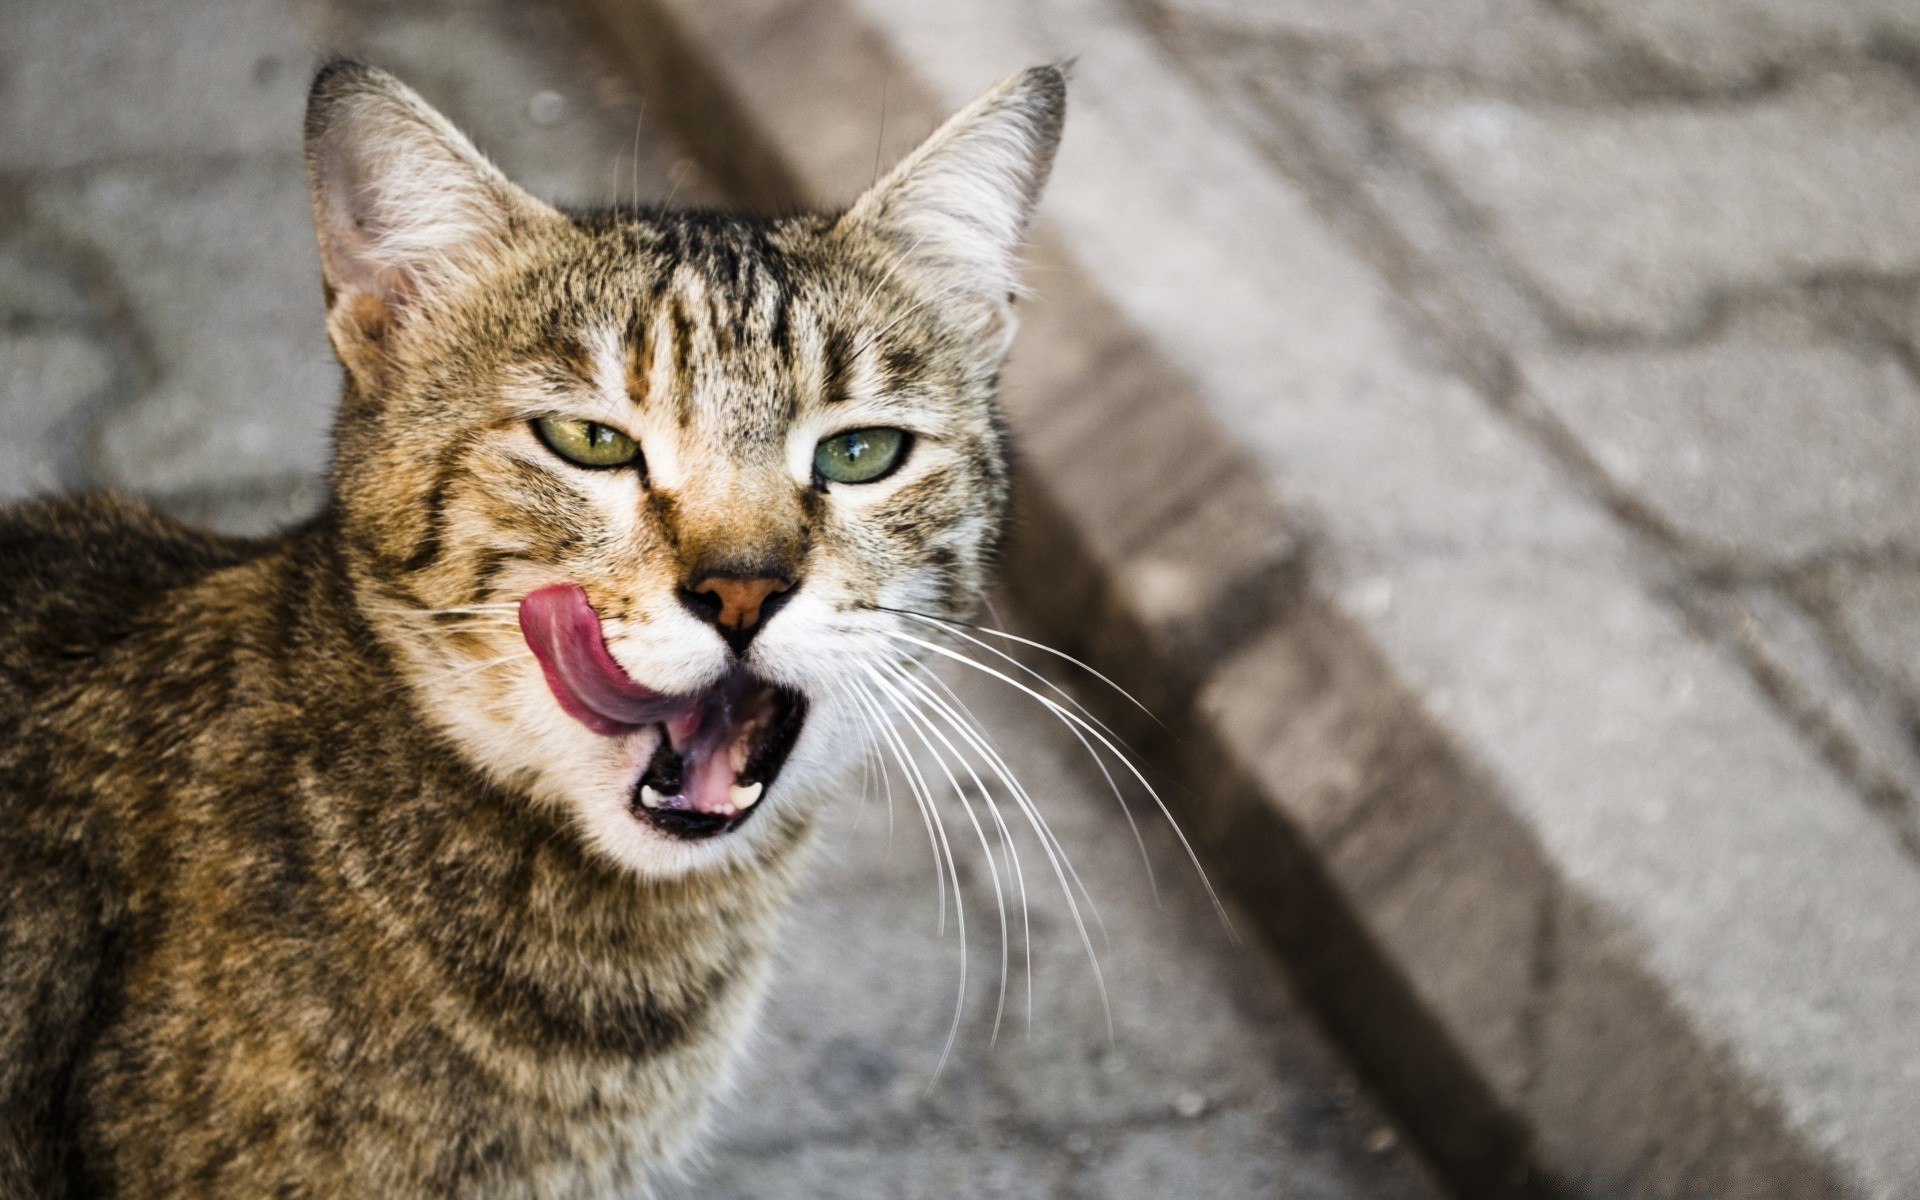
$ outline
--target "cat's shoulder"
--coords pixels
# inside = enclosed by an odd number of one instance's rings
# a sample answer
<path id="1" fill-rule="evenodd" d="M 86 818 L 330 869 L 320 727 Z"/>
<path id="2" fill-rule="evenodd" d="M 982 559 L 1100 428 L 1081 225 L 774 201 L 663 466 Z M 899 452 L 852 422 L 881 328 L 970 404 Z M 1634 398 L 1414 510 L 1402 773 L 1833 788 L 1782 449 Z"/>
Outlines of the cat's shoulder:
<path id="1" fill-rule="evenodd" d="M 106 492 L 32 502 L 0 509 L 0 607 L 13 610 L 41 599 L 61 598 L 86 608 L 119 600 L 136 606 L 160 593 L 256 555 L 262 544 L 197 530 L 141 502 Z"/>
<path id="2" fill-rule="evenodd" d="M 31 502 L 0 510 L 0 659 L 13 675 L 47 666 L 47 659 L 87 654 L 124 635 L 166 595 L 213 572 L 258 556 L 263 545 L 194 529 L 142 503 L 107 493 Z"/>

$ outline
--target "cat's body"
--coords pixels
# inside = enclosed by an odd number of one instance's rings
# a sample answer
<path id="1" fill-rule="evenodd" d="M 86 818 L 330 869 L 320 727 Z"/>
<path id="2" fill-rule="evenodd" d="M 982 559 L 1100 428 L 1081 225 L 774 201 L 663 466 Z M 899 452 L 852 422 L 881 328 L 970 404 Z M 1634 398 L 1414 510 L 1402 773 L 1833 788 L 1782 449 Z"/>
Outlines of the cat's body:
<path id="1" fill-rule="evenodd" d="M 67 1159 L 57 1165 L 77 1194 L 389 1196 L 488 1194 L 514 1174 L 543 1181 L 509 1194 L 609 1194 L 676 1145 L 703 1113 L 706 1087 L 753 999 L 782 881 L 707 874 L 649 882 L 587 853 L 559 816 L 489 784 L 417 720 L 386 656 L 343 596 L 331 529 L 320 521 L 271 546 L 233 544 L 193 533 L 131 505 L 99 499 L 30 509 L 0 518 L 0 593 L 12 618 L 2 640 L 0 793 L 9 797 L 0 864 L 8 952 L 0 1040 L 9 1085 Z"/>
<path id="2" fill-rule="evenodd" d="M 952 278 L 957 260 L 913 261 L 929 233 L 874 250 L 940 154 L 907 164 L 850 218 L 564 217 L 513 191 L 415 97 L 379 73 L 346 65 L 321 76 L 308 130 L 334 343 L 349 371 L 329 507 L 309 523 L 269 542 L 223 540 L 106 496 L 36 504 L 0 517 L 0 1198 L 614 1196 L 634 1187 L 695 1135 L 762 991 L 769 949 L 836 753 L 857 736 L 833 654 L 867 673 L 890 604 L 951 616 L 974 602 L 1005 492 L 990 386 L 1006 341 L 1005 280 Z M 866 454 L 805 414 L 910 402 L 911 447 L 866 490 L 785 474 L 794 444 Z M 1032 131 L 996 237 L 1010 256 L 1058 131 L 1059 75 L 1042 71 L 1000 89 L 984 114 Z M 646 454 L 608 470 L 542 442 L 586 429 L 616 401 Z"/>

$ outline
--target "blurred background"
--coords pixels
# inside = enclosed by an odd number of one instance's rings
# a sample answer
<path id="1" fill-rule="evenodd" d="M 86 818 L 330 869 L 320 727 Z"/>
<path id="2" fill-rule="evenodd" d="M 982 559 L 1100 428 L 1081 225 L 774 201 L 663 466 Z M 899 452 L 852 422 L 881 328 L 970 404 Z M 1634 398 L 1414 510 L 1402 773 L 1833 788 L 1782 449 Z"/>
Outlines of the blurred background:
<path id="1" fill-rule="evenodd" d="M 1057 675 L 1131 743 L 1222 894 L 1224 919 L 1167 823 L 1137 787 L 1118 797 L 1075 735 L 993 679 L 952 678 L 1047 815 L 1082 881 L 1069 901 L 1036 841 L 1025 850 L 1032 954 L 999 924 L 994 867 L 952 809 L 967 945 L 912 810 L 893 811 L 876 768 L 837 814 L 755 1045 L 708 1155 L 664 1195 L 766 1197 L 1920 1196 L 1920 229 L 1920 4 L 1905 0 L 8 0 L 0 4 L 0 498 L 114 487 L 230 532 L 264 533 L 318 506 L 339 374 L 326 345 L 300 156 L 301 102 L 316 63 L 346 53 L 401 74 L 534 193 L 568 204 L 837 205 L 997 77 L 1036 61 L 1074 60 L 1069 127 L 1033 246 L 1024 324 L 1003 395 L 1020 446 L 1019 505 L 992 619 L 1076 655 L 1146 701 L 1152 721 L 1079 671 Z"/>

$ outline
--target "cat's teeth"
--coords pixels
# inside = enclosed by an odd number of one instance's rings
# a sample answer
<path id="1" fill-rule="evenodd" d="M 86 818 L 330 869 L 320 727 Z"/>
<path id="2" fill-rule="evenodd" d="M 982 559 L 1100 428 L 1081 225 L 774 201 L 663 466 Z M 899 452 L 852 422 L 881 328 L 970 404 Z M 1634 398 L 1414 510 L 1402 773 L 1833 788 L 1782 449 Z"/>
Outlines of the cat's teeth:
<path id="1" fill-rule="evenodd" d="M 754 805 L 763 793 L 764 785 L 761 781 L 746 785 L 735 785 L 730 788 L 730 798 L 736 810 L 744 811 Z"/>
<path id="2" fill-rule="evenodd" d="M 643 785 L 641 789 L 641 802 L 645 807 L 657 809 L 663 807 L 666 801 L 663 795 L 650 785 Z"/>

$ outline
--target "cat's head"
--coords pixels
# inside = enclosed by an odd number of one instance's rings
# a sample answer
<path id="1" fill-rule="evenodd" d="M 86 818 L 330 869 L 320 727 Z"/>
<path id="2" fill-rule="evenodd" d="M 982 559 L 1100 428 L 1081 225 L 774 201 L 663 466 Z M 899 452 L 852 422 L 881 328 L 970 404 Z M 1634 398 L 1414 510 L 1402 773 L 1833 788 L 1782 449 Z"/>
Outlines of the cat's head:
<path id="1" fill-rule="evenodd" d="M 514 186 L 439 114 L 389 74 L 337 63 L 315 80 L 306 126 L 308 172 L 326 287 L 328 335 L 347 372 L 332 481 L 359 601 L 425 713 L 481 769 L 569 812 L 599 849 L 650 875 L 749 857 L 807 824 L 807 807 L 862 758 L 876 712 L 926 684 L 899 664 L 980 599 L 1007 500 L 1006 456 L 992 393 L 1013 329 L 1016 255 L 1059 137 L 1065 94 L 1061 72 L 1043 67 L 1011 77 L 959 114 L 841 215 L 771 219 L 700 212 L 561 213 Z"/>

